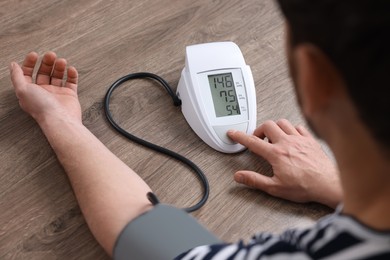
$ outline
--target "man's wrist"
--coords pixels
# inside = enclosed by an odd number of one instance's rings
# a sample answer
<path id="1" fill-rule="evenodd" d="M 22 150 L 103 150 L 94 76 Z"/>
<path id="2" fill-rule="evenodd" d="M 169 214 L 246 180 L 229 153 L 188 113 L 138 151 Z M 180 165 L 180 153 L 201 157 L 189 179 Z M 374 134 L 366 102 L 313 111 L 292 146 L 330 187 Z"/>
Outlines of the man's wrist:
<path id="1" fill-rule="evenodd" d="M 342 199 L 342 190 L 340 184 L 335 181 L 328 184 L 328 188 L 327 186 L 326 189 L 319 189 L 317 190 L 318 192 L 316 200 L 318 202 L 332 208 L 335 208 L 341 203 Z"/>
<path id="2" fill-rule="evenodd" d="M 50 132 L 55 131 L 61 131 L 59 130 L 64 129 L 68 126 L 73 127 L 71 128 L 84 127 L 82 123 L 81 118 L 70 117 L 69 115 L 56 113 L 46 113 L 45 115 L 35 118 L 35 119 L 42 130 L 47 137 Z"/>

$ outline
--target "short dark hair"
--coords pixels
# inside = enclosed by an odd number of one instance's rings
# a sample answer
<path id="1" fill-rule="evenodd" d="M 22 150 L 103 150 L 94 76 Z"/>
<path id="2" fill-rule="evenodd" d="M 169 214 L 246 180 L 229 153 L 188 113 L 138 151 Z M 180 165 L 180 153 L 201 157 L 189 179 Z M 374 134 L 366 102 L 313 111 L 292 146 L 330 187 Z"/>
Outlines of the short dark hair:
<path id="1" fill-rule="evenodd" d="M 345 80 L 349 94 L 354 103 L 363 122 L 377 141 L 390 151 L 390 30 L 390 0 L 278 0 L 281 9 L 288 22 L 291 32 L 291 44 L 295 46 L 302 43 L 311 43 L 323 51 L 337 68 Z"/>

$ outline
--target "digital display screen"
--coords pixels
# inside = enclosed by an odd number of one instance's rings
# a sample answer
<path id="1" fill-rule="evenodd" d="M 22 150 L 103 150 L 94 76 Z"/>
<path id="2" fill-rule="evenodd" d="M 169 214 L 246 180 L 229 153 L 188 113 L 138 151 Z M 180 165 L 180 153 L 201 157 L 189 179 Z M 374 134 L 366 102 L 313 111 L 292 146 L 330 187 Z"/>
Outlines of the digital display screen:
<path id="1" fill-rule="evenodd" d="M 239 105 L 235 89 L 234 81 L 231 73 L 225 73 L 221 74 L 209 75 L 208 78 L 213 100 L 215 111 L 217 117 L 221 117 L 235 115 L 241 115 Z"/>

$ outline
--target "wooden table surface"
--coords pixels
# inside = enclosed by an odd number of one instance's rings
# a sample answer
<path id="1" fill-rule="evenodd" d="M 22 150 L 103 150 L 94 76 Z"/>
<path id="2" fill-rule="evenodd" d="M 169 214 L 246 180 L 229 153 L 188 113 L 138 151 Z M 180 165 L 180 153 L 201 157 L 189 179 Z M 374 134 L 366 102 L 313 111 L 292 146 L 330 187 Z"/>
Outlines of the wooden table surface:
<path id="1" fill-rule="evenodd" d="M 8 64 L 12 61 L 21 62 L 26 53 L 33 50 L 41 54 L 48 50 L 54 51 L 78 69 L 80 74 L 79 95 L 82 106 L 84 123 L 104 144 L 145 179 L 162 201 L 182 207 L 191 205 L 201 197 L 201 184 L 189 169 L 173 160 L 125 140 L 108 125 L 103 112 L 103 98 L 109 85 L 118 78 L 131 72 L 148 71 L 162 76 L 176 89 L 185 58 L 185 47 L 193 44 L 218 41 L 233 41 L 239 45 L 253 73 L 257 95 L 257 124 L 269 119 L 287 118 L 295 124 L 303 123 L 288 73 L 284 50 L 284 28 L 283 21 L 275 3 L 270 0 L 225 0 L 113 1 L 91 0 L 40 1 L 2 0 L 0 4 L 0 250 L 0 259 L 107 259 L 108 257 L 94 239 L 87 227 L 65 173 L 36 123 L 20 109 L 10 82 Z M 317 204 L 298 204 L 275 198 L 235 183 L 232 177 L 235 171 L 241 169 L 255 170 L 264 174 L 272 174 L 272 169 L 264 160 L 247 151 L 242 153 L 230 155 L 215 151 L 200 140 L 187 124 L 179 108 L 174 107 L 169 97 L 160 86 L 146 80 L 139 80 L 126 84 L 113 95 L 111 108 L 116 120 L 127 130 L 148 140 L 178 152 L 194 161 L 206 174 L 210 183 L 211 191 L 208 203 L 193 215 L 225 241 L 246 240 L 257 231 L 280 232 L 287 228 L 307 226 L 332 210 Z"/>

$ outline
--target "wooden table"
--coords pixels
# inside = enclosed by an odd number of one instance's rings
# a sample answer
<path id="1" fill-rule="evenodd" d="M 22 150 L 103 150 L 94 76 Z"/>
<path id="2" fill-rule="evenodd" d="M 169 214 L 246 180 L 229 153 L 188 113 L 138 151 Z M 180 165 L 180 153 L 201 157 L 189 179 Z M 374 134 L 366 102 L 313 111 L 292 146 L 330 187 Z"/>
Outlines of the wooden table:
<path id="1" fill-rule="evenodd" d="M 258 124 L 268 119 L 287 118 L 295 124 L 303 123 L 288 74 L 284 50 L 283 21 L 274 1 L 237 0 L 213 1 L 204 0 L 136 1 L 67 0 L 63 1 L 0 1 L 0 238 L 0 259 L 108 259 L 91 234 L 83 218 L 65 173 L 36 123 L 20 109 L 9 79 L 8 64 L 13 61 L 21 62 L 27 52 L 34 50 L 41 54 L 51 49 L 78 69 L 80 76 L 79 95 L 82 106 L 84 123 L 104 144 L 145 179 L 162 201 L 182 207 L 191 205 L 201 197 L 201 185 L 189 169 L 171 159 L 127 141 L 110 127 L 104 117 L 102 100 L 109 85 L 119 77 L 132 72 L 147 71 L 160 75 L 176 88 L 184 62 L 185 46 L 198 43 L 221 41 L 234 41 L 239 45 L 253 73 L 257 92 Z M 235 170 L 248 169 L 271 175 L 273 170 L 264 160 L 248 152 L 230 155 L 220 153 L 210 148 L 197 137 L 187 124 L 179 109 L 175 107 L 163 89 L 150 81 L 139 80 L 125 85 L 113 95 L 111 108 L 116 120 L 130 132 L 180 153 L 194 161 L 208 176 L 211 188 L 210 199 L 204 207 L 193 214 L 212 231 L 226 241 L 246 240 L 257 231 L 280 232 L 287 228 L 308 225 L 332 210 L 317 204 L 297 204 L 278 199 L 235 183 L 232 177 Z"/>

